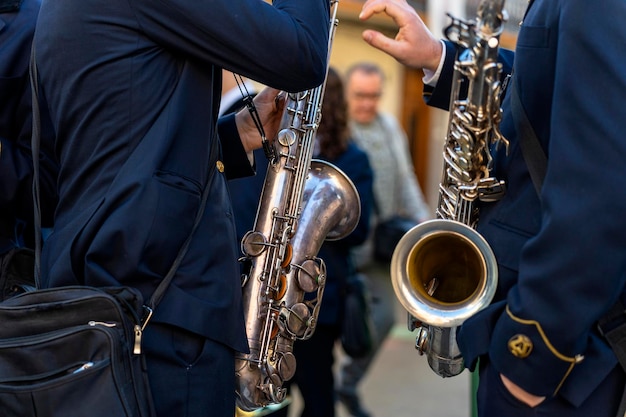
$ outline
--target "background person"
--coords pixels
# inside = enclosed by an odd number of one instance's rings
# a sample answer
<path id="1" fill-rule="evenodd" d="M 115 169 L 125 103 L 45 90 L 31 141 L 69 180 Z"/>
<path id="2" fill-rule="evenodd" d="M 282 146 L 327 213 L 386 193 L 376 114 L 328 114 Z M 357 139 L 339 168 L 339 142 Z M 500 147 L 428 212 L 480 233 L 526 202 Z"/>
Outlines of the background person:
<path id="1" fill-rule="evenodd" d="M 481 203 L 478 230 L 487 240 L 496 254 L 499 276 L 497 293 L 491 305 L 464 322 L 457 336 L 467 367 L 474 369 L 479 358 L 478 414 L 482 417 L 569 416 L 595 416 L 610 417 L 617 416 L 626 378 L 616 356 L 597 326 L 613 306 L 619 310 L 605 330 L 623 328 L 626 272 L 626 224 L 616 221 L 626 209 L 626 195 L 616 192 L 626 174 L 622 156 L 626 151 L 623 99 L 626 94 L 626 78 L 622 66 L 626 52 L 620 45 L 626 34 L 621 17 L 626 17 L 626 2 L 610 0 L 598 4 L 580 0 L 532 0 L 519 30 L 515 54 L 501 49 L 500 58 L 505 73 L 516 72 L 504 94 L 501 130 L 511 145 L 494 153 L 494 177 L 507 181 L 507 193 L 496 203 Z M 425 98 L 430 105 L 448 109 L 456 48 L 450 42 L 441 42 L 429 32 L 414 9 L 403 0 L 366 0 L 360 18 L 366 20 L 377 13 L 387 13 L 399 27 L 394 40 L 370 29 L 363 33 L 364 40 L 411 67 L 425 69 Z M 511 95 L 513 84 L 519 95 L 521 104 L 547 158 L 546 174 L 539 192 L 535 190 L 512 118 Z"/>
<path id="2" fill-rule="evenodd" d="M 247 154 L 260 145 L 260 136 L 246 109 L 218 120 L 222 67 L 285 91 L 299 91 L 319 85 L 324 78 L 328 54 L 329 4 L 324 0 L 276 0 L 273 5 L 253 0 L 188 1 L 112 0 L 105 3 L 74 0 L 43 2 L 35 36 L 41 88 L 49 104 L 60 164 L 59 197 L 54 230 L 43 247 L 42 275 L 45 285 L 135 286 L 147 299 L 164 276 L 192 228 L 203 188 L 209 187 L 208 204 L 186 256 L 143 336 L 149 378 L 158 416 L 233 416 L 235 412 L 234 351 L 247 351 L 232 211 L 225 179 L 254 173 Z M 279 126 L 283 101 L 276 100 L 278 90 L 266 89 L 254 98 L 267 135 L 272 138 Z M 211 155 L 212 146 L 220 149 L 219 155 Z"/>
<path id="3" fill-rule="evenodd" d="M 351 134 L 355 141 L 367 154 L 374 173 L 374 207 L 370 221 L 370 230 L 373 231 L 377 222 L 386 220 L 396 215 L 412 219 L 417 223 L 426 220 L 431 216 L 429 208 L 425 202 L 415 174 L 409 151 L 407 136 L 393 116 L 381 112 L 379 108 L 380 99 L 384 91 L 384 74 L 378 65 L 368 62 L 360 62 L 353 65 L 346 73 L 346 90 Z M 395 297 L 390 279 L 389 262 L 377 260 L 374 256 L 374 234 L 370 233 L 365 243 L 355 251 L 355 258 L 359 269 L 368 279 L 369 291 L 372 296 L 372 320 L 374 324 L 376 339 L 372 351 L 366 356 L 359 358 L 348 358 L 347 362 L 341 366 L 337 390 L 339 400 L 343 403 L 351 414 L 356 417 L 368 417 L 368 413 L 362 406 L 358 393 L 358 385 L 363 378 L 382 344 L 395 322 Z"/>

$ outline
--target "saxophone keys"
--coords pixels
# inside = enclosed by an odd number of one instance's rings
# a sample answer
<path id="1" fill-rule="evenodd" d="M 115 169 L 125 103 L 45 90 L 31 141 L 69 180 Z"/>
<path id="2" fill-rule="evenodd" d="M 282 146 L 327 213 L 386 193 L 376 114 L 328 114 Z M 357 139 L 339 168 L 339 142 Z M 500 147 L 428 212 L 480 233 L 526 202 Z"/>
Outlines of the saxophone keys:
<path id="1" fill-rule="evenodd" d="M 500 200 L 504 196 L 506 189 L 505 182 L 501 180 L 500 181 L 494 178 L 485 178 L 480 181 L 477 189 L 478 193 L 478 198 L 483 202 L 494 202 Z"/>
<path id="2" fill-rule="evenodd" d="M 282 262 L 281 263 L 281 267 L 285 269 L 289 266 L 293 258 L 293 247 L 290 242 L 286 244 L 283 256 Z"/>
<path id="3" fill-rule="evenodd" d="M 277 335 L 278 337 L 279 330 L 280 330 L 278 326 L 274 324 L 273 323 L 270 332 L 270 340 L 276 340 Z"/>
<path id="4" fill-rule="evenodd" d="M 268 384 L 267 390 L 267 394 L 270 400 L 274 403 L 281 403 L 285 399 L 286 395 L 286 389 L 281 387 L 283 383 L 283 380 L 277 374 L 273 374 L 270 378 L 270 382 Z"/>
<path id="5" fill-rule="evenodd" d="M 297 136 L 293 129 L 283 129 L 278 133 L 277 138 L 277 140 L 281 145 L 285 147 L 289 147 L 296 143 L 297 139 Z"/>
<path id="6" fill-rule="evenodd" d="M 308 307 L 303 303 L 296 303 L 290 308 L 282 308 L 280 314 L 281 318 L 280 321 L 288 333 L 293 335 L 297 338 L 302 338 L 309 326 L 309 319 L 311 315 Z"/>
<path id="7" fill-rule="evenodd" d="M 428 345 L 429 333 L 426 327 L 423 326 L 419 328 L 418 333 L 416 339 L 415 348 L 418 352 L 420 356 L 428 353 Z"/>
<path id="8" fill-rule="evenodd" d="M 278 288 L 275 289 L 275 295 L 274 300 L 278 300 L 282 299 L 285 295 L 287 290 L 287 277 L 283 274 L 282 273 L 279 279 Z"/>
<path id="9" fill-rule="evenodd" d="M 320 285 L 320 279 L 324 280 L 323 279 L 323 274 L 321 274 L 321 268 L 319 263 L 312 259 L 309 259 L 304 261 L 298 270 L 297 276 L 298 284 L 303 291 L 308 292 L 312 292 L 318 289 Z"/>
<path id="10" fill-rule="evenodd" d="M 277 370 L 280 376 L 283 381 L 290 380 L 294 376 L 296 369 L 296 359 L 294 354 L 290 352 L 284 352 L 281 356 L 277 364 Z"/>
<path id="11" fill-rule="evenodd" d="M 248 231 L 242 239 L 241 245 L 241 249 L 244 254 L 249 257 L 256 257 L 260 255 L 266 248 L 268 246 L 268 242 L 265 236 L 261 232 L 255 231 Z"/>

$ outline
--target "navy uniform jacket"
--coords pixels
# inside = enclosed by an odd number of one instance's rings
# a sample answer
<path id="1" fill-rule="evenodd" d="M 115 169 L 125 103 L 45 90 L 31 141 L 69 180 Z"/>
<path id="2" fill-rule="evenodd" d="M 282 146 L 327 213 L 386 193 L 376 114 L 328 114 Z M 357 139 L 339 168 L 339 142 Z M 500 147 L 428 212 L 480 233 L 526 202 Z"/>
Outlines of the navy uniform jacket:
<path id="1" fill-rule="evenodd" d="M 33 219 L 32 198 L 32 161 L 30 145 L 32 121 L 31 112 L 31 92 L 29 80 L 29 64 L 31 44 L 41 0 L 0 0 L 0 194 L 0 254 L 21 243 L 22 235 L 18 230 L 25 225 L 30 225 Z M 55 171 L 53 159 L 42 155 L 42 164 L 47 166 L 48 176 L 42 176 L 42 204 L 45 208 L 44 223 L 49 223 L 55 202 Z M 51 135 L 49 124 L 43 124 L 42 129 L 42 150 L 47 149 Z M 48 121 L 43 114 L 44 122 Z"/>
<path id="2" fill-rule="evenodd" d="M 219 132 L 225 173 L 230 176 L 252 173 L 232 116 L 216 127 L 220 96 L 222 67 L 282 90 L 299 91 L 318 85 L 324 79 L 328 40 L 328 2 L 324 0 L 307 1 L 279 0 L 272 5 L 254 0 L 189 1 L 185 0 L 115 0 L 91 3 L 82 0 L 56 0 L 43 3 L 35 37 L 41 81 L 57 136 L 56 149 L 60 161 L 59 198 L 54 230 L 44 246 L 42 261 L 43 278 L 47 285 L 54 286 L 80 283 L 93 286 L 122 285 L 136 287 L 148 298 L 167 271 L 191 228 L 208 172 L 217 168 L 209 165 L 209 151 Z M 247 350 L 242 310 L 234 226 L 225 175 L 217 171 L 211 183 L 206 211 L 189 249 L 153 320 L 178 326 L 243 351 Z"/>
<path id="3" fill-rule="evenodd" d="M 559 394 L 575 405 L 582 403 L 617 363 L 616 358 L 596 329 L 596 323 L 619 298 L 623 298 L 626 275 L 626 194 L 623 190 L 626 148 L 626 113 L 623 103 L 626 96 L 625 49 L 626 27 L 620 17 L 626 17 L 626 3 L 621 0 L 594 2 L 583 0 L 535 0 L 522 24 L 518 37 L 514 63 L 516 84 L 522 103 L 548 157 L 548 167 L 540 198 L 536 194 L 520 149 L 518 136 L 513 127 L 508 94 L 503 99 L 502 133 L 511 141 L 508 156 L 501 150 L 495 156 L 495 176 L 507 182 L 507 194 L 499 203 L 482 205 L 478 229 L 493 247 L 499 266 L 499 284 L 494 304 L 461 325 L 459 343 L 468 365 L 473 366 L 477 357 L 487 353 L 497 370 L 531 393 L 548 396 Z M 516 357 L 508 343 L 518 335 L 529 336 L 533 349 L 528 356 Z M 429 104 L 447 107 L 449 89 L 425 90 Z M 449 52 L 439 85 L 449 85 L 453 56 Z M 510 69 L 512 53 L 501 51 L 505 69 Z M 577 364 L 579 355 L 585 357 Z"/>

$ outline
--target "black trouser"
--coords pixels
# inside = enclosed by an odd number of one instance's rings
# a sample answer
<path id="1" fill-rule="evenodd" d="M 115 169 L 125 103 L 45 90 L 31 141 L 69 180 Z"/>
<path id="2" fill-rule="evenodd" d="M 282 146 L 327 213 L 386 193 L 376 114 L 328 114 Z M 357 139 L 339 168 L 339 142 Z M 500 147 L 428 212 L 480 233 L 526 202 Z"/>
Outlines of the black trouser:
<path id="1" fill-rule="evenodd" d="M 234 351 L 225 345 L 176 327 L 153 322 L 148 324 L 144 336 L 143 345 L 146 355 L 150 385 L 158 417 L 233 417 L 235 413 L 235 389 Z"/>

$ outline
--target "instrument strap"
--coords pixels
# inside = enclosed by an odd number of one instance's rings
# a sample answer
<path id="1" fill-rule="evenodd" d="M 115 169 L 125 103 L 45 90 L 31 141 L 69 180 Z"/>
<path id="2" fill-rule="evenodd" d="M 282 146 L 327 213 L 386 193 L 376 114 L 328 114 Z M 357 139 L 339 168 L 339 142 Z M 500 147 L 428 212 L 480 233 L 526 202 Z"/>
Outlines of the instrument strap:
<path id="1" fill-rule="evenodd" d="M 541 197 L 541 189 L 547 170 L 547 157 L 535 132 L 529 121 L 518 94 L 515 76 L 508 82 L 511 86 L 511 107 L 514 123 L 517 131 L 520 136 L 520 146 L 531 177 L 534 186 L 538 196 Z"/>
<path id="2" fill-rule="evenodd" d="M 236 82 L 243 100 L 260 135 L 262 140 L 262 147 L 267 160 L 272 166 L 276 161 L 278 156 L 275 149 L 271 144 L 267 138 L 259 115 L 255 105 L 253 99 L 246 86 L 243 78 L 240 74 L 233 73 Z"/>

